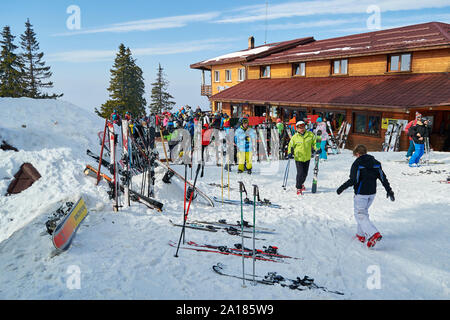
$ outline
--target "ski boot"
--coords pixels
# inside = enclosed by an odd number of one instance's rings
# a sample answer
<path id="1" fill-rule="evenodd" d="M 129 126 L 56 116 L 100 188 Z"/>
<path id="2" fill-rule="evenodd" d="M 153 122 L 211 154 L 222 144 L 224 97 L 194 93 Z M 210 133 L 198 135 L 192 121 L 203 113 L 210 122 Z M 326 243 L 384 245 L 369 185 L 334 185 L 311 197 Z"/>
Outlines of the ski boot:
<path id="1" fill-rule="evenodd" d="M 303 195 L 303 190 L 301 189 L 297 189 L 297 195 Z"/>
<path id="2" fill-rule="evenodd" d="M 362 243 L 365 243 L 365 239 L 366 241 L 365 237 L 360 235 L 356 234 L 356 239 Z"/>
<path id="3" fill-rule="evenodd" d="M 381 240 L 382 238 L 381 234 L 378 232 L 376 233 L 368 240 L 367 245 L 368 248 L 371 248 L 375 246 L 376 242 Z"/>

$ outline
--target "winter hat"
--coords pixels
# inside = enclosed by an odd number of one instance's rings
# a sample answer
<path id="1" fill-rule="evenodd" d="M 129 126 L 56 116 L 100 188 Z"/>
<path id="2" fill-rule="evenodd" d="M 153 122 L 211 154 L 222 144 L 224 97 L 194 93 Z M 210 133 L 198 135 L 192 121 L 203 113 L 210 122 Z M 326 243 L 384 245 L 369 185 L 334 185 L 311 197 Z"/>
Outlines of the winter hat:
<path id="1" fill-rule="evenodd" d="M 322 118 L 320 116 L 317 120 L 317 122 L 322 122 Z"/>
<path id="2" fill-rule="evenodd" d="M 418 112 L 417 111 L 415 116 L 417 120 L 417 118 L 422 118 L 422 114 L 421 114 Z"/>
<path id="3" fill-rule="evenodd" d="M 296 127 L 303 126 L 305 126 L 305 122 L 303 121 L 299 121 L 296 123 Z"/>

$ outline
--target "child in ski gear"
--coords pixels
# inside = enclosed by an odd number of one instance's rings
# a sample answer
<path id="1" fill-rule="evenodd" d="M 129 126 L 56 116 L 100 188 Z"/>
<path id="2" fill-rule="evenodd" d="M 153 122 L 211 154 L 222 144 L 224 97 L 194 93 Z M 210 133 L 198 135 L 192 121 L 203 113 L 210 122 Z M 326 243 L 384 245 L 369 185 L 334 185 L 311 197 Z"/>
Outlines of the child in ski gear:
<path id="1" fill-rule="evenodd" d="M 341 194 L 344 190 L 351 186 L 354 188 L 354 214 L 357 224 L 357 232 L 356 237 L 363 243 L 368 239 L 367 245 L 369 248 L 374 246 L 382 237 L 377 229 L 370 220 L 368 210 L 375 198 L 377 186 L 377 178 L 381 181 L 387 193 L 387 196 L 391 201 L 395 201 L 394 194 L 379 161 L 372 156 L 367 154 L 367 148 L 363 145 L 357 145 L 353 151 L 353 155 L 357 157 L 351 167 L 349 179 L 337 189 L 337 195 Z"/>
<path id="2" fill-rule="evenodd" d="M 411 136 L 409 136 L 409 129 L 417 124 L 417 120 L 422 118 L 422 116 L 420 113 L 416 112 L 416 114 L 415 119 L 409 122 L 406 126 L 404 130 L 407 134 L 409 137 L 409 147 L 406 156 L 407 160 L 408 158 L 408 161 L 414 152 L 415 151 L 414 144 L 413 140 Z"/>
<path id="3" fill-rule="evenodd" d="M 306 130 L 306 125 L 304 121 L 300 121 L 296 123 L 296 127 L 297 133 L 294 134 L 289 143 L 288 148 L 288 153 L 290 158 L 294 158 L 296 165 L 297 172 L 296 181 L 297 194 L 301 194 L 305 190 L 304 183 L 307 177 L 310 161 L 313 148 L 317 153 L 316 139 L 315 135 L 311 132 Z"/>
<path id="4" fill-rule="evenodd" d="M 237 154 L 238 160 L 238 173 L 242 173 L 245 169 L 250 175 L 252 168 L 252 153 L 253 147 L 252 140 L 256 140 L 256 135 L 253 129 L 249 127 L 249 121 L 247 118 L 243 118 L 241 126 L 236 130 L 235 135 L 235 141 L 238 150 Z M 246 165 L 244 169 L 245 163 Z"/>
<path id="5" fill-rule="evenodd" d="M 223 116 L 222 121 L 221 128 L 225 130 L 227 134 L 229 132 L 230 128 L 230 117 L 225 113 Z"/>
<path id="6" fill-rule="evenodd" d="M 321 120 L 323 119 L 319 117 L 316 122 L 318 123 L 314 132 L 317 136 L 321 136 L 320 145 L 321 152 L 320 157 L 320 159 L 327 159 L 326 144 L 327 144 L 328 136 L 326 125 L 327 124 Z M 319 135 L 318 133 L 320 130 L 321 134 Z"/>
<path id="7" fill-rule="evenodd" d="M 412 137 L 414 145 L 415 150 L 409 161 L 409 167 L 420 167 L 419 162 L 424 153 L 424 147 L 425 137 L 429 137 L 429 128 L 423 123 L 420 117 L 417 121 L 416 125 L 412 126 L 411 127 L 408 132 L 411 137 Z"/>

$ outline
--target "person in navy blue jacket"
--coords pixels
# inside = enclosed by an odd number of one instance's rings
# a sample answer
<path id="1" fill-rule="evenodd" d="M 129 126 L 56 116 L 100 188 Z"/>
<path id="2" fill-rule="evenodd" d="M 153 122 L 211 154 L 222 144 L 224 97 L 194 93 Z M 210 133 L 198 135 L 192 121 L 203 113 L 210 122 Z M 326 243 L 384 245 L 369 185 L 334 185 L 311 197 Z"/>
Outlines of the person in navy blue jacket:
<path id="1" fill-rule="evenodd" d="M 357 232 L 356 236 L 363 244 L 368 238 L 367 245 L 369 248 L 373 247 L 382 237 L 377 229 L 370 220 L 368 210 L 375 198 L 377 186 L 377 180 L 380 180 L 387 193 L 387 197 L 391 199 L 391 201 L 395 201 L 394 193 L 383 170 L 380 162 L 375 159 L 372 155 L 367 154 L 367 148 L 363 145 L 357 145 L 353 151 L 353 155 L 357 157 L 351 167 L 350 174 L 350 178 L 337 189 L 337 195 L 341 194 L 347 187 L 353 186 L 354 192 L 354 215 L 357 222 Z"/>

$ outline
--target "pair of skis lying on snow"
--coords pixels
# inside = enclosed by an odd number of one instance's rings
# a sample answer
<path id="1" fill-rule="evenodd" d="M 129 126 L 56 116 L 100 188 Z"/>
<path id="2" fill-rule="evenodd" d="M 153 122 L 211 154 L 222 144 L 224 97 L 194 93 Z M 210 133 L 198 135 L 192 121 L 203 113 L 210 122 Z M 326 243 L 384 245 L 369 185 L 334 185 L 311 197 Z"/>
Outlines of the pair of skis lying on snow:
<path id="1" fill-rule="evenodd" d="M 253 250 L 248 248 L 242 249 L 241 244 L 235 244 L 234 247 L 221 246 L 206 244 L 199 244 L 192 241 L 188 241 L 185 246 L 180 247 L 180 249 L 191 250 L 199 252 L 214 253 L 236 256 L 253 259 Z M 285 261 L 282 259 L 294 259 L 299 260 L 302 258 L 297 258 L 285 255 L 279 254 L 277 247 L 270 246 L 268 247 L 263 247 L 263 249 L 255 249 L 255 260 L 274 262 L 282 263 Z M 173 241 L 169 241 L 169 245 L 173 247 L 177 247 L 177 243 Z"/>
<path id="2" fill-rule="evenodd" d="M 218 263 L 212 267 L 213 271 L 220 275 L 248 281 L 266 285 L 274 285 L 279 284 L 280 286 L 289 288 L 289 289 L 302 291 L 312 289 L 319 289 L 326 292 L 335 294 L 340 295 L 344 295 L 344 293 L 337 291 L 332 291 L 322 286 L 318 286 L 313 279 L 305 275 L 303 278 L 297 277 L 294 279 L 289 279 L 282 276 L 275 272 L 268 272 L 268 274 L 264 276 L 254 276 L 259 279 L 253 279 L 236 275 L 231 274 L 224 271 L 225 265 L 221 263 Z"/>

